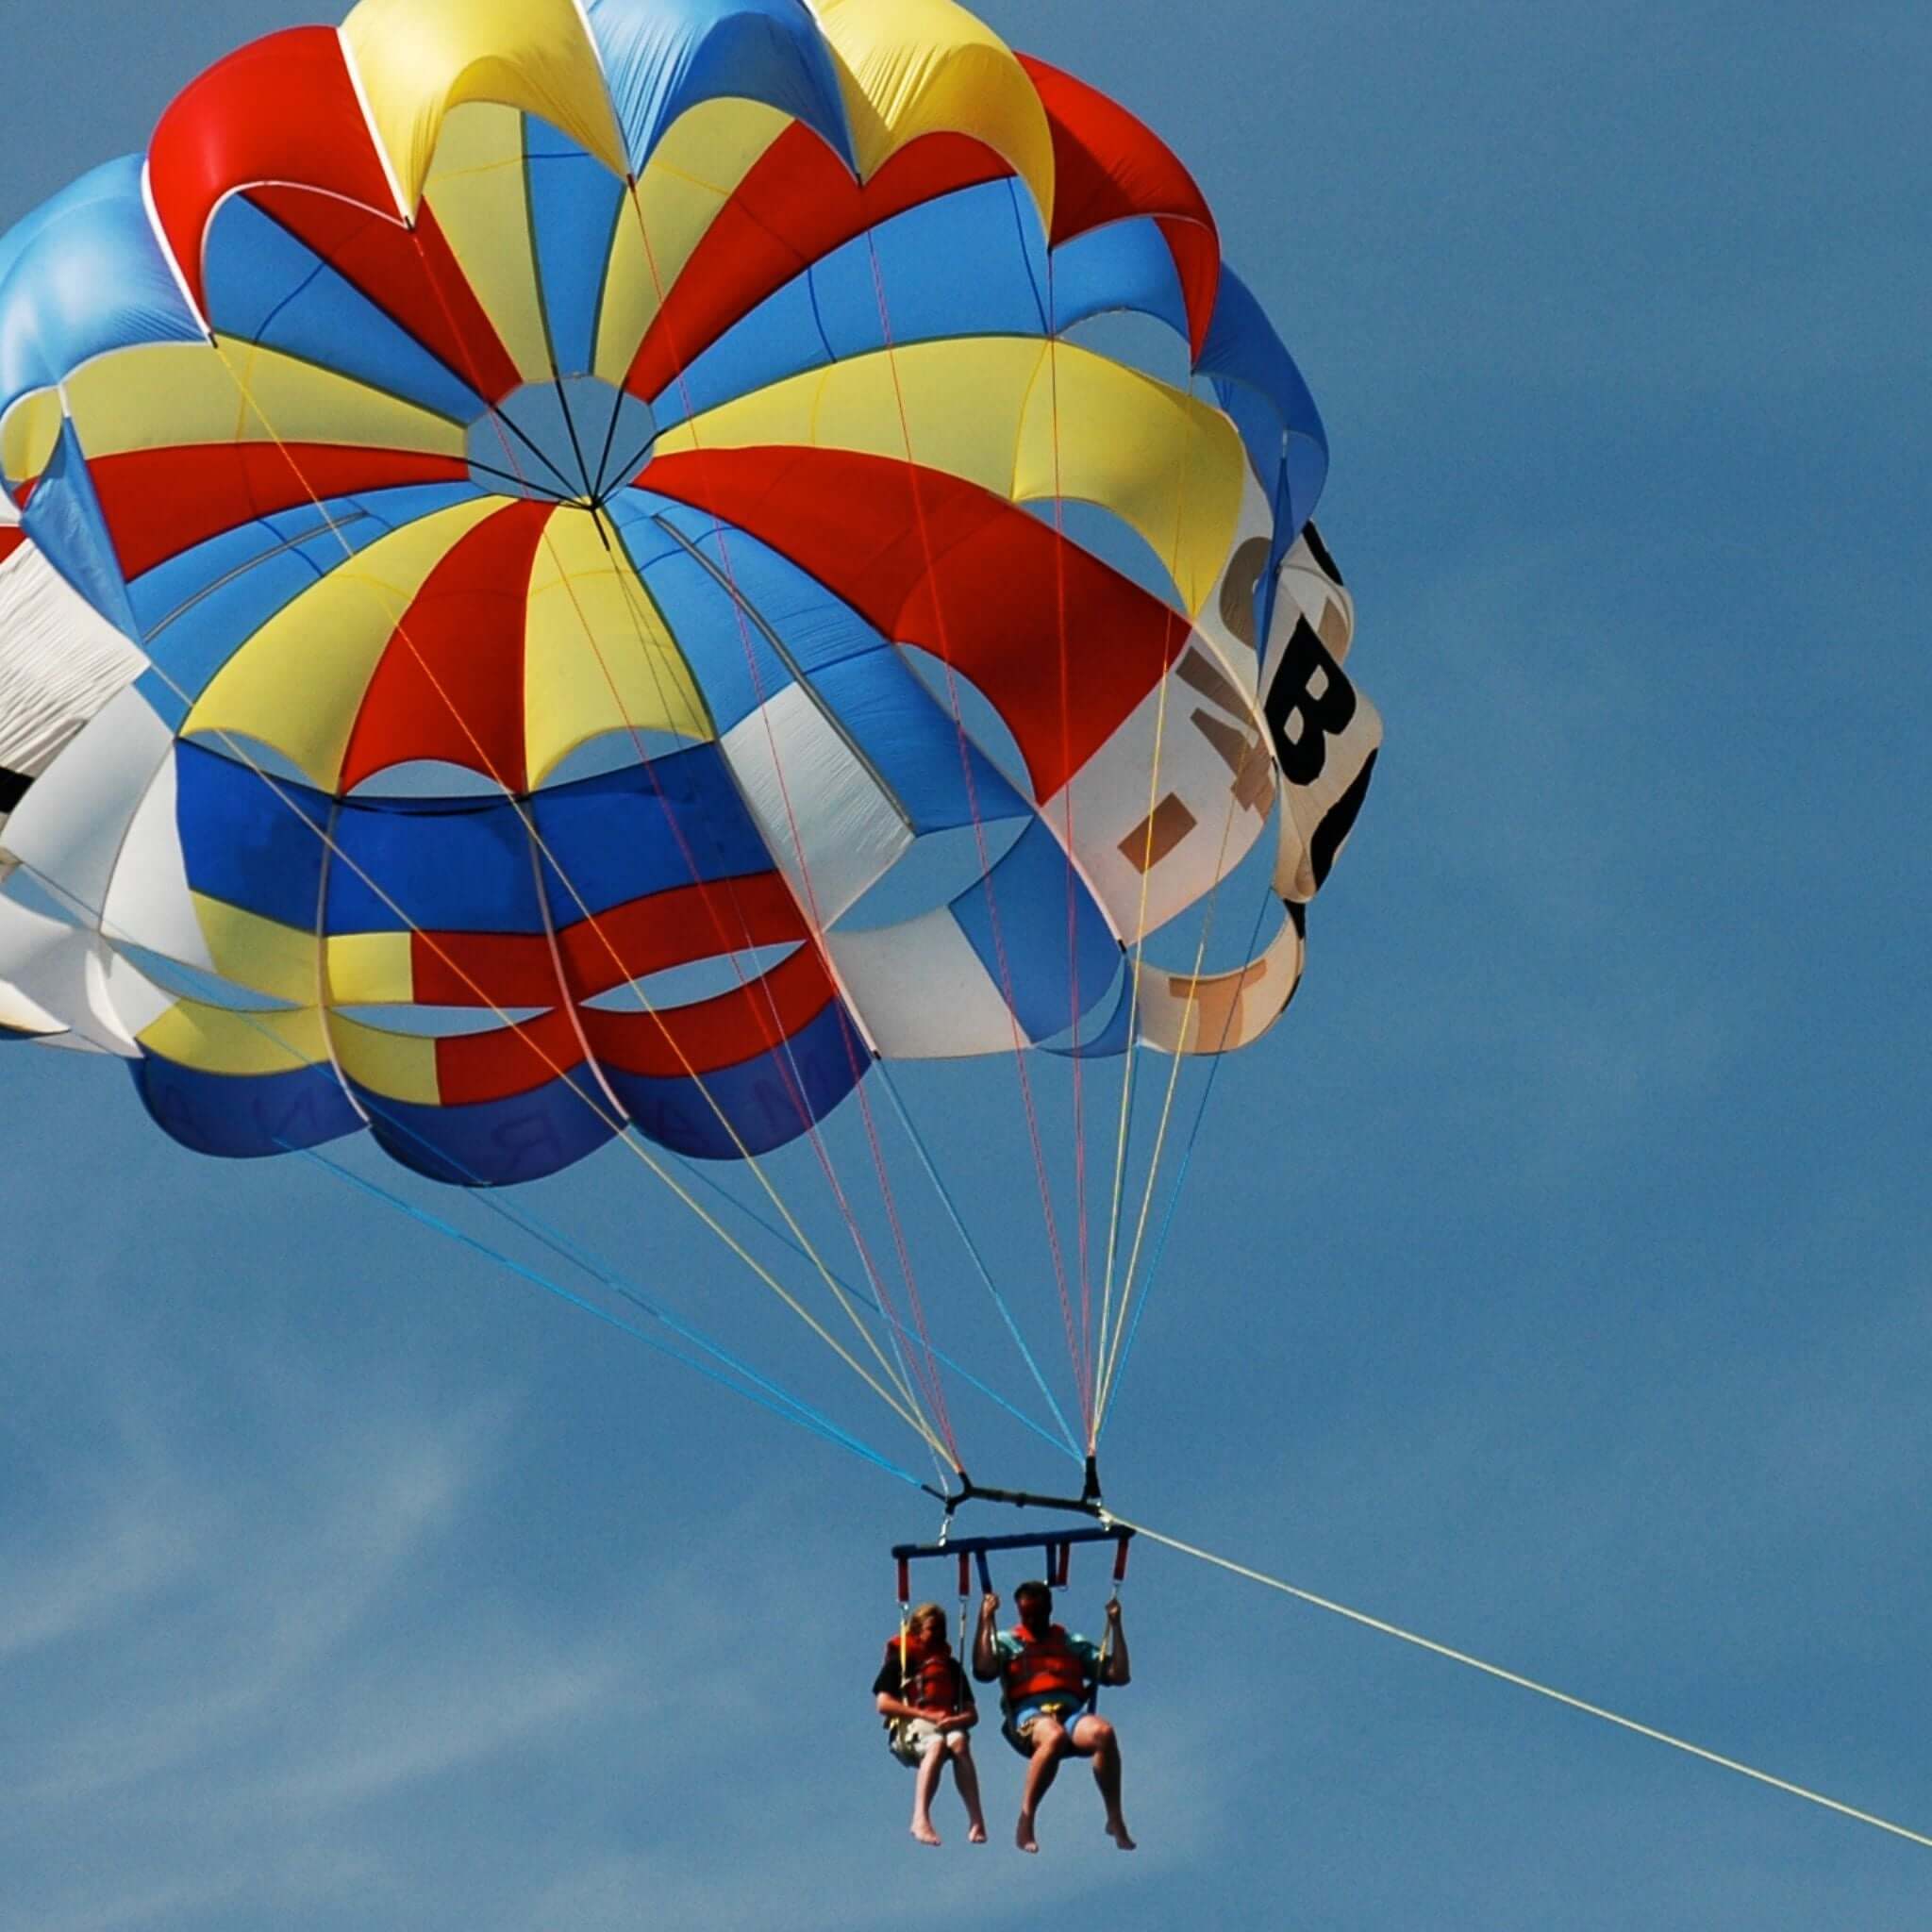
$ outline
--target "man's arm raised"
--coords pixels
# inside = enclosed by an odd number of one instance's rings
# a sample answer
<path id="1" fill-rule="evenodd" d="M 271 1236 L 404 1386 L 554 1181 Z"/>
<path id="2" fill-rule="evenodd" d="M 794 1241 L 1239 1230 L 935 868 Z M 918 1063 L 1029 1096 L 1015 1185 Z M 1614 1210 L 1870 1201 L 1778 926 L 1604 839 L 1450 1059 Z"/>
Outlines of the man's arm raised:
<path id="1" fill-rule="evenodd" d="M 993 1682 L 1000 1674 L 1000 1662 L 995 1642 L 996 1620 L 1000 1600 L 996 1593 L 990 1591 L 982 1597 L 974 1643 L 972 1665 L 974 1677 L 982 1682 Z"/>
<path id="2" fill-rule="evenodd" d="M 1109 1602 L 1107 1608 L 1107 1654 L 1100 1670 L 1100 1680 L 1110 1686 L 1126 1686 L 1131 1680 L 1129 1660 L 1122 1616 L 1121 1606 L 1117 1598 Z"/>

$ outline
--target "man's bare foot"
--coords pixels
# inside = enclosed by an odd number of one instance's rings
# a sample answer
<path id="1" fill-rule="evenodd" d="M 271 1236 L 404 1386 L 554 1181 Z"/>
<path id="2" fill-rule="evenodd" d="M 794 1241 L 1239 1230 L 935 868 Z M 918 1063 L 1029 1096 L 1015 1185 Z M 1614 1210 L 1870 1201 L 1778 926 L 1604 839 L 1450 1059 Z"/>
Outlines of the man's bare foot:
<path id="1" fill-rule="evenodd" d="M 1021 1813 L 1016 1828 L 1015 1840 L 1018 1849 L 1027 1853 L 1037 1853 L 1039 1848 L 1034 1833 L 1033 1821 L 1029 1815 Z"/>
<path id="2" fill-rule="evenodd" d="M 915 1821 L 910 1827 L 910 1834 L 921 1845 L 939 1846 L 941 1842 L 940 1836 L 928 1821 Z"/>
<path id="3" fill-rule="evenodd" d="M 986 1843 L 988 1836 L 984 1822 L 975 1821 L 969 1826 L 968 1842 L 974 1844 Z"/>
<path id="4" fill-rule="evenodd" d="M 1136 1841 L 1131 1838 L 1123 1819 L 1108 1822 L 1104 1828 L 1107 1834 L 1114 1839 L 1118 1848 L 1124 1851 L 1132 1851 L 1137 1849 Z"/>

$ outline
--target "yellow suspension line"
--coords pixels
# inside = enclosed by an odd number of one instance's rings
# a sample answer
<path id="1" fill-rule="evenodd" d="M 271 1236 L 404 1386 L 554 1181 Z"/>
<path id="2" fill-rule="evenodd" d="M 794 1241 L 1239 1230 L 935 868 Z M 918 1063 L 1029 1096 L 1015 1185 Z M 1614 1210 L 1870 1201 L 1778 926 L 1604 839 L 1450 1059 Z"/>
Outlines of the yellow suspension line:
<path id="1" fill-rule="evenodd" d="M 1117 1372 L 1141 1249 L 1185 1055 L 1177 1050 L 1171 1058 L 1171 1066 L 1145 1186 L 1109 1344 L 1103 1335 L 1103 1371 L 1095 1406 L 1094 1431 L 1097 1443 Z M 1222 871 L 1237 809 L 1241 786 L 1232 785 L 1215 867 L 1216 879 L 1198 944 L 1182 1026 L 1182 1040 L 1199 998 L 1199 981 L 1217 913 L 1219 897 L 1224 878 Z"/>
<path id="2" fill-rule="evenodd" d="M 1158 692 L 1155 739 L 1141 870 L 1141 880 L 1130 979 L 1128 1024 L 1124 1067 L 1100 1323 L 1096 1340 L 1102 1357 L 1106 1355 L 1118 1242 L 1136 1060 L 1140 983 L 1146 941 L 1146 924 L 1166 713 L 1172 666 L 1160 677 Z M 1177 483 L 1174 526 L 1167 567 L 1170 579 L 1178 585 L 1178 554 L 1184 529 L 1192 438 L 1183 440 L 1181 470 Z M 1097 1389 L 1090 1395 L 1088 1454 L 1096 1452 L 1100 1429 L 1099 1397 Z M 1194 612 L 1187 611 L 1181 656 L 1191 646 Z M 1191 375 L 1188 394 L 1191 400 Z"/>

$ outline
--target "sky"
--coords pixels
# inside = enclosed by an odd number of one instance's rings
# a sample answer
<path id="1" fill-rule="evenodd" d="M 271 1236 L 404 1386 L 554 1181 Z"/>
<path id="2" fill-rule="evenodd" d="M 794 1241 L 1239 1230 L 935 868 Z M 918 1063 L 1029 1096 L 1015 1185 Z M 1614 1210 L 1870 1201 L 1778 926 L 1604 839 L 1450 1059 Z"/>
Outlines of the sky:
<path id="1" fill-rule="evenodd" d="M 1288 5 L 1286 0 L 983 0 L 991 25 L 1137 109 L 1184 155 L 1322 405 L 1335 459 L 1320 519 L 1359 610 L 1351 673 L 1385 715 L 1388 741 L 1358 832 L 1313 911 L 1308 979 L 1280 1029 L 1224 1067 L 1103 1448 L 1108 1502 L 1131 1519 L 1928 1834 L 1932 1100 L 1923 1002 L 1932 916 L 1924 495 L 1932 23 L 1917 6 Z M 1143 1542 L 1124 1594 L 1136 1682 L 1113 1695 L 1138 1854 L 1113 1851 L 1083 1773 L 1068 1772 L 1042 1812 L 1040 1858 L 1007 1845 L 1020 1767 L 988 1727 L 979 1743 L 994 1843 L 970 1851 L 949 1790 L 935 1854 L 906 1837 L 909 1782 L 882 1750 L 867 1690 L 895 1609 L 888 1547 L 938 1527 L 917 1490 L 730 1395 L 308 1161 L 207 1163 L 162 1138 L 110 1062 L 21 1050 L 5 1057 L 0 1282 L 0 1925 L 42 1932 L 852 1927 L 902 1924 L 920 1885 L 959 1924 L 1018 1928 L 1047 1909 L 1133 1932 L 1193 1924 L 1355 1932 L 1907 1930 L 1932 1914 L 1932 1854 Z M 0 3 L 8 58 L 0 225 L 146 135 L 171 94 L 227 47 L 312 14 L 293 1 Z M 917 1474 L 919 1449 L 637 1164 L 614 1151 L 517 1197 Z M 917 1071 L 901 1084 L 1049 1372 L 1058 1315 L 1011 1065 Z M 937 1333 L 1024 1407 L 1031 1386 L 903 1145 L 891 1169 Z M 1078 1475 L 990 1403 L 949 1384 L 975 1477 L 1043 1489 Z M 554 1255 L 361 1148 L 342 1162 L 563 1283 Z M 829 1245 L 839 1224 L 798 1149 L 773 1168 Z M 1093 1628 L 1106 1582 L 1076 1557 L 1066 1620 Z M 866 1180 L 863 1132 L 848 1104 L 830 1135 L 843 1172 Z M 1048 1144 L 1065 1166 L 1064 1097 L 1049 1097 Z"/>

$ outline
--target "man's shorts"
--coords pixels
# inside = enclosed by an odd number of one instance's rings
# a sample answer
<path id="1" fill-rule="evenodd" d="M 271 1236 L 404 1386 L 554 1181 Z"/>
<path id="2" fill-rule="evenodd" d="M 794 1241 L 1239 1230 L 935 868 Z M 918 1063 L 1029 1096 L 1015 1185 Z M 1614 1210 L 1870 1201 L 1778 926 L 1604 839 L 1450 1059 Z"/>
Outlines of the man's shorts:
<path id="1" fill-rule="evenodd" d="M 1033 1751 L 1029 1734 L 1037 1721 L 1043 1717 L 1058 1721 L 1071 1732 L 1085 1710 L 1083 1703 L 1074 1699 L 1049 1698 L 1026 1704 L 1008 1715 L 1002 1725 L 1002 1733 L 1016 1751 L 1030 1758 Z"/>
<path id="2" fill-rule="evenodd" d="M 941 1734 L 936 1724 L 925 1719 L 899 1720 L 888 1726 L 886 1733 L 889 1749 L 897 1760 L 910 1769 L 919 1766 L 934 1741 Z"/>

